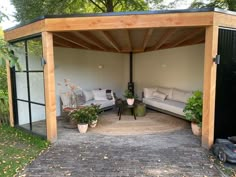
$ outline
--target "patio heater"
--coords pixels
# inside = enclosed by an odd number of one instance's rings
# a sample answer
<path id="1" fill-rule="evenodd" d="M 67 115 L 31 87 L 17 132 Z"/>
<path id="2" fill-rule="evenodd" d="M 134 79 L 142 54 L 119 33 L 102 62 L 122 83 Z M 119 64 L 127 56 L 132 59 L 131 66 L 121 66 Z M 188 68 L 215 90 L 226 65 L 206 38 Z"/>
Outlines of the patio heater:
<path id="1" fill-rule="evenodd" d="M 129 69 L 130 73 L 130 80 L 128 84 L 128 90 L 132 92 L 134 95 L 134 90 L 133 75 L 133 54 L 134 53 L 130 52 L 130 71 Z"/>

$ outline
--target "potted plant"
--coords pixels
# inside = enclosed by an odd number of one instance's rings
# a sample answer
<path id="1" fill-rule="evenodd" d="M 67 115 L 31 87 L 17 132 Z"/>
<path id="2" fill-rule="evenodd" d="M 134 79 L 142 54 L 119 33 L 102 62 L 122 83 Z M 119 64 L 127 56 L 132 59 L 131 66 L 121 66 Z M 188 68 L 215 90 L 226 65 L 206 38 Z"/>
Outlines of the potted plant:
<path id="1" fill-rule="evenodd" d="M 98 119 L 98 116 L 100 112 L 100 105 L 91 105 L 89 110 L 90 114 L 89 126 L 92 128 L 96 127 Z"/>
<path id="2" fill-rule="evenodd" d="M 188 100 L 186 104 L 186 106 L 183 111 L 184 111 L 185 115 L 187 120 L 191 121 L 191 126 L 193 134 L 196 135 L 200 136 L 201 135 L 202 119 L 202 114 L 203 102 L 203 98 L 202 100 L 203 95 L 201 91 L 195 91 L 191 97 Z"/>
<path id="3" fill-rule="evenodd" d="M 133 105 L 135 100 L 137 97 L 137 96 L 133 94 L 130 90 L 125 90 L 124 97 L 126 98 L 128 106 L 129 105 Z"/>
<path id="4" fill-rule="evenodd" d="M 88 124 L 90 119 L 88 111 L 87 112 L 88 108 L 87 107 L 83 107 L 83 108 L 76 109 L 70 112 L 69 116 L 70 116 L 73 121 L 74 119 L 77 123 L 78 129 L 80 133 L 86 133 L 88 128 Z"/>
<path id="5" fill-rule="evenodd" d="M 71 119 L 76 121 L 78 126 L 78 129 L 80 133 L 86 133 L 88 128 L 88 125 L 92 126 L 90 127 L 95 127 L 97 123 L 97 120 L 99 112 L 99 105 L 90 105 L 92 106 L 88 106 L 82 107 L 78 109 L 73 110 L 69 115 L 70 115 Z"/>

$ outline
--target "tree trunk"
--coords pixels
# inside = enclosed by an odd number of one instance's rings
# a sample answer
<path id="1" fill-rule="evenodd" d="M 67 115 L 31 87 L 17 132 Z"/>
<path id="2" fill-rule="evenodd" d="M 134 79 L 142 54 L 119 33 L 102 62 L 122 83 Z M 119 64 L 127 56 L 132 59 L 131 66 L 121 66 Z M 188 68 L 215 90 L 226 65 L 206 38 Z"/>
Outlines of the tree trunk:
<path id="1" fill-rule="evenodd" d="M 106 3 L 106 8 L 107 12 L 113 12 L 114 10 L 113 4 L 113 0 L 107 0 Z"/>

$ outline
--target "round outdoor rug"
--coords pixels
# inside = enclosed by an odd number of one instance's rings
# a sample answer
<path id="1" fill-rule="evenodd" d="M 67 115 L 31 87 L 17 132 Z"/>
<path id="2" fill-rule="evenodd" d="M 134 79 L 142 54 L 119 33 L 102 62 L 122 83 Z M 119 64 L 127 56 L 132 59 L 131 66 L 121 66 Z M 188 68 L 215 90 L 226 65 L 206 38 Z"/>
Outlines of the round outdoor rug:
<path id="1" fill-rule="evenodd" d="M 89 128 L 89 132 L 97 133 L 101 134 L 110 135 L 130 135 L 147 134 L 151 134 L 165 132 L 169 132 L 182 129 L 189 129 L 190 127 L 190 123 L 182 119 L 161 113 L 152 111 L 147 113 L 146 116 L 142 117 L 137 117 L 137 120 L 134 120 L 134 117 L 131 115 L 122 115 L 121 120 L 119 120 L 119 117 L 113 112 L 106 112 L 102 113 L 99 119 L 97 126 L 94 128 Z"/>

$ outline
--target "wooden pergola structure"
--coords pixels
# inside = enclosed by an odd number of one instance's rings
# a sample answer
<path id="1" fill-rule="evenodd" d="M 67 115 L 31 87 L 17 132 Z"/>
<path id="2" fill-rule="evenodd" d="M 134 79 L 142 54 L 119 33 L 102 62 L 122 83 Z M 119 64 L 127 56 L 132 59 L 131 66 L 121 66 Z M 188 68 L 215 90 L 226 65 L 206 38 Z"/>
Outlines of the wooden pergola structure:
<path id="1" fill-rule="evenodd" d="M 54 60 L 53 47 L 58 46 L 58 47 L 75 48 L 123 53 L 132 53 L 145 52 L 169 48 L 205 43 L 204 74 L 204 91 L 202 142 L 202 146 L 209 148 L 213 144 L 214 138 L 215 89 L 216 85 L 216 72 L 217 66 L 212 60 L 216 56 L 218 47 L 218 31 L 220 27 L 229 28 L 236 28 L 236 18 L 235 14 L 217 9 L 191 9 L 189 10 L 176 10 L 164 11 L 142 12 L 118 13 L 79 15 L 55 16 L 45 16 L 25 25 L 20 25 L 14 28 L 5 31 L 5 40 L 11 42 L 27 38 L 36 35 L 41 34 L 43 47 L 43 56 L 47 63 L 44 67 L 44 74 L 46 113 L 47 135 L 48 140 L 53 141 L 57 140 L 57 131 L 55 93 Z M 9 101 L 10 111 L 10 121 L 12 126 L 14 126 L 14 119 L 12 103 L 10 68 L 8 70 Z"/>

